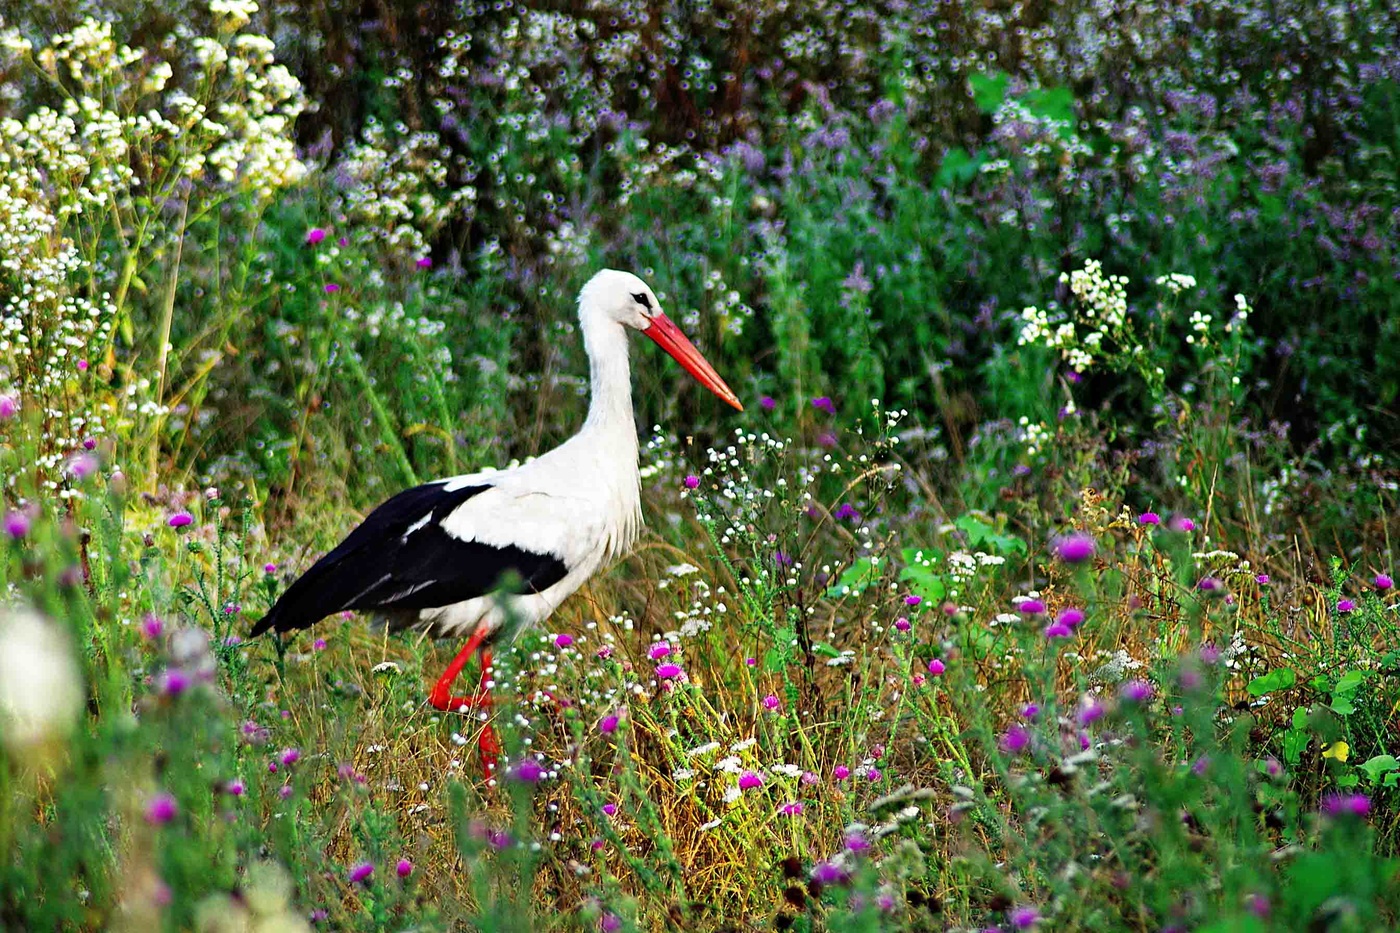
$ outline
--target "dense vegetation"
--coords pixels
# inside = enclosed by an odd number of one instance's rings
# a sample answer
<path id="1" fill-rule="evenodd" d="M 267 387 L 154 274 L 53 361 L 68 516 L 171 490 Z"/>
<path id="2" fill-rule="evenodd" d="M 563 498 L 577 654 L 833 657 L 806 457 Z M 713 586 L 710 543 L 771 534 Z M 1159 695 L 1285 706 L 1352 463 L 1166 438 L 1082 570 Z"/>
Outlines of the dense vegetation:
<path id="1" fill-rule="evenodd" d="M 1 929 L 931 929 L 1374 930 L 1397 925 L 1400 656 L 1394 583 L 1400 376 L 1400 41 L 1387 3 L 642 3 L 91 2 L 0 5 L 0 447 L 6 604 L 0 612 L 0 918 Z M 579 427 L 588 382 L 571 306 L 579 284 L 603 265 L 637 271 L 748 405 L 731 414 L 649 348 L 634 353 L 648 533 L 635 553 L 497 656 L 505 763 L 488 781 L 476 754 L 480 719 L 432 712 L 423 691 L 456 648 L 336 619 L 286 644 L 243 636 L 286 584 L 387 494 L 417 481 L 536 455 Z"/>

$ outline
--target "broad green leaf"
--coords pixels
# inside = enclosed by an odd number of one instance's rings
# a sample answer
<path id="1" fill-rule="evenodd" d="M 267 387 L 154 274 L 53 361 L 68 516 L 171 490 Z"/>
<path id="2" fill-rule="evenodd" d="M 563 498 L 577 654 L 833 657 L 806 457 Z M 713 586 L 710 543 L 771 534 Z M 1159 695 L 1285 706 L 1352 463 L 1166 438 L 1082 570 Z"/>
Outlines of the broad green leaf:
<path id="1" fill-rule="evenodd" d="M 973 73 L 968 80 L 975 104 L 982 112 L 990 114 L 999 109 L 1005 99 L 1006 91 L 1010 81 L 1010 75 L 996 71 L 991 73 Z"/>
<path id="2" fill-rule="evenodd" d="M 812 647 L 813 653 L 820 656 L 830 658 L 837 658 L 841 656 L 841 652 L 837 649 L 830 645 L 825 643 L 815 643 Z"/>
<path id="3" fill-rule="evenodd" d="M 1247 689 L 1250 694 L 1257 697 L 1273 692 L 1290 688 L 1296 683 L 1296 673 L 1290 668 L 1281 668 L 1255 678 L 1249 682 Z"/>
<path id="4" fill-rule="evenodd" d="M 935 178 L 936 187 L 943 189 L 964 185 L 976 177 L 985 159 L 982 155 L 973 156 L 960 147 L 953 147 L 945 153 Z"/>
<path id="5" fill-rule="evenodd" d="M 1292 715 L 1292 726 L 1294 730 L 1305 731 L 1308 723 L 1308 707 L 1300 707 L 1296 708 Z"/>
<path id="6" fill-rule="evenodd" d="M 859 558 L 846 568 L 833 584 L 827 589 L 827 596 L 838 597 L 849 595 L 859 595 L 875 580 L 877 575 L 872 561 L 868 558 Z"/>
<path id="7" fill-rule="evenodd" d="M 1296 765 L 1301 759 L 1302 754 L 1306 749 L 1311 738 L 1307 732 L 1294 729 L 1285 731 L 1283 738 L 1283 750 L 1285 762 L 1291 765 Z"/>
<path id="8" fill-rule="evenodd" d="M 1333 696 L 1351 696 L 1364 683 L 1366 676 L 1365 672 L 1353 671 L 1345 672 L 1332 689 Z"/>
<path id="9" fill-rule="evenodd" d="M 1331 703 L 1329 707 L 1332 711 L 1342 716 L 1347 716 L 1355 712 L 1355 707 L 1351 701 L 1347 696 L 1337 696 Z"/>
<path id="10" fill-rule="evenodd" d="M 1383 775 L 1400 769 L 1400 762 L 1393 755 L 1377 755 L 1358 766 L 1365 772 L 1372 783 L 1378 782 Z"/>

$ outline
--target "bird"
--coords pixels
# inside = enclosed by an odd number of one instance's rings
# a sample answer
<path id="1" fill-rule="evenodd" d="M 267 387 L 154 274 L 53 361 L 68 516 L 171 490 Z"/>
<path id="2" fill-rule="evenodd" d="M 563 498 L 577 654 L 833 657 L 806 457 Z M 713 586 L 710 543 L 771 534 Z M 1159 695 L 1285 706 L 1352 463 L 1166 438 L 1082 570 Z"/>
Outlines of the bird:
<path id="1" fill-rule="evenodd" d="M 578 297 L 578 320 L 590 367 L 590 399 L 583 427 L 563 444 L 518 466 L 439 479 L 401 491 L 378 506 L 336 546 L 297 578 L 254 626 L 250 635 L 306 629 L 327 616 L 351 610 L 371 613 L 391 629 L 417 629 L 431 636 L 465 638 L 465 643 L 427 695 L 430 706 L 444 712 L 491 707 L 492 646 L 502 637 L 543 622 L 590 577 L 628 552 L 642 531 L 638 438 L 633 411 L 628 330 L 648 336 L 718 398 L 742 413 L 741 401 L 663 310 L 653 290 L 633 273 L 605 268 L 588 280 Z M 453 694 L 452 685 L 470 659 L 480 653 L 480 685 L 471 697 Z M 488 773 L 494 769 L 500 746 L 488 721 L 477 742 Z"/>

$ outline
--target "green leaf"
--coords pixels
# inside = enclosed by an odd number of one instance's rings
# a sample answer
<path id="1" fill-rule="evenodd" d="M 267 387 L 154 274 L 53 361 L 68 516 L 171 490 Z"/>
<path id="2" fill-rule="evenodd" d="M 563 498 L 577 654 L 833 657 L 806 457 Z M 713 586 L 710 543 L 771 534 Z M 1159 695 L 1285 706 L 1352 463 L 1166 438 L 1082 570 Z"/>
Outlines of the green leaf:
<path id="1" fill-rule="evenodd" d="M 841 652 L 837 649 L 830 645 L 825 643 L 815 643 L 812 647 L 813 654 L 828 658 L 837 658 L 841 656 Z"/>
<path id="2" fill-rule="evenodd" d="M 1359 765 L 1373 784 L 1379 782 L 1382 776 L 1400 769 L 1400 761 L 1390 755 L 1377 755 Z"/>
<path id="3" fill-rule="evenodd" d="M 1349 671 L 1343 674 L 1331 691 L 1334 696 L 1351 696 L 1364 683 L 1366 676 L 1365 672 Z"/>
<path id="4" fill-rule="evenodd" d="M 1297 677 L 1295 672 L 1288 668 L 1280 668 L 1254 679 L 1249 682 L 1247 689 L 1250 694 L 1257 697 L 1273 692 L 1290 688 L 1296 683 Z"/>
<path id="5" fill-rule="evenodd" d="M 877 577 L 873 561 L 868 558 L 860 558 L 853 562 L 837 579 L 827 590 L 827 596 L 838 597 L 849 595 L 860 595 Z"/>
<path id="6" fill-rule="evenodd" d="M 990 114 L 995 112 L 1004 102 L 1011 76 L 1003 72 L 995 71 L 990 73 L 973 73 L 968 79 L 975 104 L 982 112 Z"/>
<path id="7" fill-rule="evenodd" d="M 976 176 L 985 160 L 982 155 L 972 156 L 962 147 L 955 147 L 946 151 L 935 178 L 936 188 L 946 189 L 967 184 Z"/>
<path id="8" fill-rule="evenodd" d="M 1284 759 L 1287 764 L 1296 765 L 1301 759 L 1302 754 L 1306 749 L 1311 738 L 1307 732 L 1291 729 L 1285 732 L 1283 736 L 1283 749 Z"/>
<path id="9" fill-rule="evenodd" d="M 1003 556 L 1010 554 L 1027 554 L 1028 548 L 1024 541 L 1014 536 L 1001 533 L 993 526 L 973 515 L 969 514 L 960 517 L 953 523 L 966 537 L 969 547 L 975 550 L 983 550 Z"/>
<path id="10" fill-rule="evenodd" d="M 1347 716 L 1355 712 L 1355 707 L 1349 698 L 1344 696 L 1339 696 L 1332 701 L 1329 707 L 1332 711 L 1342 716 Z"/>
<path id="11" fill-rule="evenodd" d="M 1293 711 L 1291 722 L 1294 730 L 1305 731 L 1308 723 L 1308 708 L 1300 706 Z"/>
<path id="12" fill-rule="evenodd" d="M 1338 778 L 1337 785 L 1343 788 L 1351 788 L 1359 785 L 1359 779 L 1357 775 L 1353 773 L 1344 775 Z"/>

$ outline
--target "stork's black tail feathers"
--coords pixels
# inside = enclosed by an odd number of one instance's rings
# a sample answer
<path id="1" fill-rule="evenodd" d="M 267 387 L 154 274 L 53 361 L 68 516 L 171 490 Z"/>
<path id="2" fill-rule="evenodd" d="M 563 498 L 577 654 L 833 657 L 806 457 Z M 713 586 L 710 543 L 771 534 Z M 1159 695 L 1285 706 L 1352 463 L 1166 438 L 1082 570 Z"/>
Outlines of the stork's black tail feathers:
<path id="1" fill-rule="evenodd" d="M 449 489 L 444 481 L 406 489 L 379 506 L 335 548 L 295 581 L 251 631 L 253 637 L 271 630 L 284 632 L 307 628 L 328 615 L 345 610 L 418 610 L 442 607 L 491 593 L 504 577 L 518 576 L 527 591 L 541 591 L 567 576 L 568 567 L 555 555 L 534 553 L 513 545 L 497 546 L 455 538 L 442 528 L 441 522 L 468 499 L 491 487 L 483 484 Z"/>

